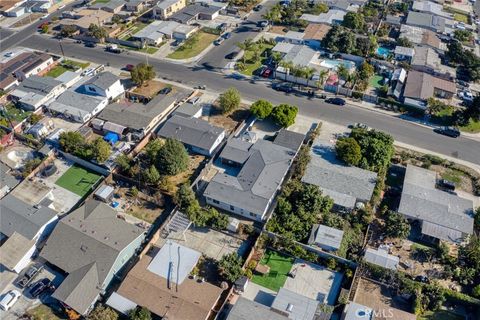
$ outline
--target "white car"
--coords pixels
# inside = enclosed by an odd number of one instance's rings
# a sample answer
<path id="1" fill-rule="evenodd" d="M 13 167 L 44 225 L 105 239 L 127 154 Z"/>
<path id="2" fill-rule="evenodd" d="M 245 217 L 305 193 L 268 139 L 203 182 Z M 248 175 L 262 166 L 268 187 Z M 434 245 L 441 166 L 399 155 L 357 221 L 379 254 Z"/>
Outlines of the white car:
<path id="1" fill-rule="evenodd" d="M 471 92 L 467 91 L 461 91 L 458 95 L 462 100 L 469 101 L 473 101 L 473 96 Z"/>
<path id="2" fill-rule="evenodd" d="M 3 55 L 6 57 L 11 57 L 15 54 L 12 52 L 8 52 Z"/>
<path id="3" fill-rule="evenodd" d="M 16 290 L 10 290 L 10 291 L 6 293 L 0 301 L 0 309 L 7 311 L 13 306 L 20 297 L 21 295 L 21 293 Z"/>
<path id="4" fill-rule="evenodd" d="M 89 69 L 84 70 L 81 75 L 84 76 L 88 76 L 93 75 L 93 72 L 96 71 L 92 68 L 87 68 Z"/>

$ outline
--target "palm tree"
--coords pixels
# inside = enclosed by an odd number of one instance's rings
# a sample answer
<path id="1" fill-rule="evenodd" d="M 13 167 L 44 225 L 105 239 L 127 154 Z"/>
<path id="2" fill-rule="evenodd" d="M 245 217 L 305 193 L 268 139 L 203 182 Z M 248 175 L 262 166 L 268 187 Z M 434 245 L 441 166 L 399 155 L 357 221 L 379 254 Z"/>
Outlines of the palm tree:
<path id="1" fill-rule="evenodd" d="M 252 49 L 255 44 L 252 39 L 249 38 L 243 41 L 245 42 L 242 43 L 237 43 L 237 45 L 240 49 L 244 51 L 244 53 L 242 57 L 242 62 L 245 63 L 245 60 L 246 52 L 252 50 Z"/>
<path id="2" fill-rule="evenodd" d="M 339 64 L 336 69 L 336 71 L 339 77 L 347 81 L 348 79 L 349 71 L 344 64 Z"/>
<path id="3" fill-rule="evenodd" d="M 285 78 L 284 80 L 287 81 L 287 71 L 289 74 L 291 70 L 293 72 L 294 65 L 293 64 L 291 61 L 286 61 L 282 60 L 284 61 L 280 61 L 279 65 L 284 68 Z"/>
<path id="4" fill-rule="evenodd" d="M 307 80 L 307 84 L 305 85 L 309 86 L 309 82 L 312 77 L 314 74 L 316 70 L 316 69 L 307 66 L 303 68 L 303 75 Z"/>
<path id="5" fill-rule="evenodd" d="M 279 52 L 273 52 L 271 55 L 271 59 L 273 60 L 275 64 L 275 68 L 277 67 L 282 58 L 282 54 Z"/>
<path id="6" fill-rule="evenodd" d="M 326 70 L 321 70 L 319 73 L 319 80 L 317 82 L 317 86 L 320 87 L 324 84 L 328 76 L 329 72 Z"/>

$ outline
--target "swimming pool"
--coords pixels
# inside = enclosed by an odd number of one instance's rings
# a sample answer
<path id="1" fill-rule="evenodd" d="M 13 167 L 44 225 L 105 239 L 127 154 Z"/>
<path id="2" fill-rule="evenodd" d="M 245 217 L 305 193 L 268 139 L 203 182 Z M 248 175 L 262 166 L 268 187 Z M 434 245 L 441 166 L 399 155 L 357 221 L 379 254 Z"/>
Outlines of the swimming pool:
<path id="1" fill-rule="evenodd" d="M 377 48 L 376 51 L 377 54 L 386 58 L 390 54 L 391 50 L 385 47 L 381 47 L 381 46 Z"/>
<path id="2" fill-rule="evenodd" d="M 353 69 L 355 67 L 355 63 L 351 61 L 343 60 L 338 60 L 328 59 L 324 59 L 320 64 L 320 66 L 331 69 L 337 69 L 339 65 L 343 65 L 349 70 Z"/>

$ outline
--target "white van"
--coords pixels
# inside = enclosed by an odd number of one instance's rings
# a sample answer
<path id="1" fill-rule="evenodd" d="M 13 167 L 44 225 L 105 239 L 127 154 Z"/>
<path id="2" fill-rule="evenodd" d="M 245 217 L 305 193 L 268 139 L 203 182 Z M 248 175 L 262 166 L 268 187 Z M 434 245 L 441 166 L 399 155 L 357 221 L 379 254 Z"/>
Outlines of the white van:
<path id="1" fill-rule="evenodd" d="M 21 293 L 16 290 L 10 290 L 10 291 L 6 293 L 2 299 L 0 301 L 0 309 L 7 311 L 13 306 L 20 297 L 21 295 Z"/>

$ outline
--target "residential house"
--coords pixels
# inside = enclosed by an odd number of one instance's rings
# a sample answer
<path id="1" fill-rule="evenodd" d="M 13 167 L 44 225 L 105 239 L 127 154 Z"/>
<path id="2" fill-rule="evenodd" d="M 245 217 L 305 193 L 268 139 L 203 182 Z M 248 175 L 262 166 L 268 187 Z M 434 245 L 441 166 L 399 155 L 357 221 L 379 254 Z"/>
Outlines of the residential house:
<path id="1" fill-rule="evenodd" d="M 438 51 L 446 51 L 446 45 L 440 40 L 435 32 L 423 28 L 406 25 L 402 24 L 400 29 L 400 33 L 399 38 L 405 38 L 411 42 L 411 43 L 425 47 L 429 47 Z"/>
<path id="2" fill-rule="evenodd" d="M 259 303 L 240 296 L 236 303 L 235 303 L 230 311 L 227 316 L 226 320 L 251 320 L 253 314 L 257 319 L 270 320 L 288 320 L 288 315 L 283 315 L 262 304 Z"/>
<path id="3" fill-rule="evenodd" d="M 130 0 L 126 2 L 125 1 L 125 5 L 124 10 L 130 12 L 138 13 L 142 11 L 146 8 L 147 0 Z"/>
<path id="4" fill-rule="evenodd" d="M 160 248 L 153 246 L 137 263 L 130 271 L 117 290 L 107 299 L 107 304 L 126 315 L 129 311 L 137 306 L 145 307 L 155 315 L 164 318 L 167 314 L 169 320 L 204 320 L 214 318 L 213 310 L 217 303 L 223 290 L 219 287 L 206 281 L 189 276 L 201 257 L 201 253 L 170 240 L 169 240 Z M 172 264 L 175 264 L 175 272 L 171 272 Z"/>
<path id="5" fill-rule="evenodd" d="M 364 256 L 364 260 L 369 263 L 385 268 L 393 270 L 397 270 L 399 262 L 399 257 L 389 254 L 388 248 L 379 247 L 378 249 L 367 248 Z"/>
<path id="6" fill-rule="evenodd" d="M 13 57 L 0 63 L 0 90 L 7 91 L 15 85 L 29 77 L 44 72 L 53 65 L 53 57 L 47 54 L 39 52 L 22 52 Z"/>
<path id="7" fill-rule="evenodd" d="M 407 165 L 399 208 L 398 212 L 410 220 L 420 221 L 421 225 L 421 231 L 424 236 L 452 242 L 461 242 L 469 235 L 473 233 L 473 205 L 472 201 L 459 196 L 436 188 L 437 182 L 437 174 L 433 171 L 411 165 Z"/>
<path id="8" fill-rule="evenodd" d="M 156 18 L 164 20 L 168 19 L 168 18 L 174 14 L 187 6 L 187 1 L 185 0 L 162 0 L 157 3 L 157 4 L 153 9 L 153 16 Z"/>
<path id="9" fill-rule="evenodd" d="M 99 74 L 93 77 L 82 85 L 87 94 L 95 95 L 105 97 L 110 101 L 114 100 L 124 94 L 125 90 L 121 82 L 119 77 L 110 72 L 106 71 Z"/>
<path id="10" fill-rule="evenodd" d="M 24 80 L 21 84 L 10 93 L 11 99 L 19 104 L 24 109 L 34 111 L 40 108 L 41 106 L 54 99 L 66 90 L 65 84 L 51 77 L 42 77 L 35 75 L 31 75 L 28 79 Z"/>
<path id="11" fill-rule="evenodd" d="M 297 320 L 312 320 L 316 319 L 317 309 L 319 306 L 319 301 L 313 299 L 292 291 L 285 288 L 281 288 L 276 295 L 271 307 L 272 310 L 277 312 L 288 317 L 288 319 Z"/>
<path id="12" fill-rule="evenodd" d="M 212 125 L 205 120 L 193 118 L 187 118 L 176 115 L 174 115 L 164 123 L 162 127 L 158 130 L 157 134 L 162 137 L 167 138 L 172 138 L 180 141 L 185 144 L 185 146 L 194 152 L 208 156 L 212 156 L 217 149 L 226 137 L 226 133 L 223 128 Z"/>
<path id="13" fill-rule="evenodd" d="M 189 102 L 182 103 L 178 108 L 177 107 L 173 113 L 175 115 L 176 115 L 189 118 L 199 118 L 202 116 L 203 110 L 203 105 L 200 103 L 193 104 Z"/>
<path id="14" fill-rule="evenodd" d="M 406 47 L 400 46 L 396 46 L 394 51 L 395 59 L 399 61 L 406 61 L 410 62 L 412 58 L 415 54 L 415 49 L 413 48 Z"/>
<path id="15" fill-rule="evenodd" d="M 4 163 L 0 162 L 0 199 L 2 198 L 10 192 L 17 185 L 18 185 L 19 181 L 10 173 L 11 169 L 7 166 Z"/>
<path id="16" fill-rule="evenodd" d="M 111 22 L 114 13 L 102 10 L 86 9 L 81 10 L 72 12 L 63 12 L 62 15 L 64 18 L 60 20 L 59 24 L 62 29 L 65 26 L 72 26 L 76 27 L 78 31 L 84 32 L 88 31 L 89 26 L 92 24 L 103 26 L 105 24 Z"/>
<path id="17" fill-rule="evenodd" d="M 304 20 L 310 23 L 324 24 L 331 25 L 341 24 L 346 13 L 345 11 L 336 9 L 331 9 L 326 13 L 322 13 L 318 15 L 307 14 L 303 14 L 299 19 Z"/>
<path id="18" fill-rule="evenodd" d="M 393 96 L 397 99 L 399 100 L 403 91 L 406 79 L 407 73 L 408 72 L 404 69 L 402 68 L 398 68 L 394 70 L 390 79 L 390 83 L 389 88 L 388 95 Z"/>
<path id="19" fill-rule="evenodd" d="M 324 24 L 319 24 L 309 23 L 304 32 L 293 31 L 289 31 L 284 35 L 280 37 L 282 41 L 293 44 L 310 46 L 313 49 L 319 49 L 321 46 L 321 42 L 322 40 L 331 28 L 331 26 Z"/>
<path id="20" fill-rule="evenodd" d="M 118 14 L 124 8 L 125 4 L 125 0 L 110 0 L 107 2 L 101 2 L 97 3 L 90 7 L 91 8 L 98 9 L 115 14 Z"/>
<path id="21" fill-rule="evenodd" d="M 456 77 L 456 71 L 454 68 L 447 66 L 443 64 L 439 55 L 436 51 L 428 47 L 417 46 L 415 49 L 415 54 L 411 62 L 412 69 L 422 72 L 425 72 L 438 77 L 443 78 L 447 80 L 454 80 Z"/>
<path id="22" fill-rule="evenodd" d="M 433 97 L 445 99 L 451 99 L 455 94 L 457 89 L 455 83 L 453 82 L 436 77 L 424 72 L 412 70 L 408 74 L 403 95 L 404 103 L 421 109 L 426 109 L 427 104 L 426 103 L 429 98 Z"/>
<path id="23" fill-rule="evenodd" d="M 93 96 L 76 92 L 72 90 L 68 90 L 62 94 L 53 102 L 47 106 L 48 110 L 56 114 L 60 114 L 64 117 L 72 120 L 76 122 L 84 123 L 92 118 L 106 107 L 108 103 L 108 99 L 105 97 L 97 96 Z"/>
<path id="24" fill-rule="evenodd" d="M 334 143 L 329 139 L 321 137 L 317 137 L 313 143 L 310 153 L 311 158 L 301 182 L 303 182 L 319 186 L 323 193 L 333 199 L 335 209 L 339 211 L 349 211 L 370 201 L 377 181 L 377 173 L 353 166 L 349 166 L 337 159 Z"/>
<path id="25" fill-rule="evenodd" d="M 402 23 L 402 18 L 403 17 L 394 15 L 388 14 L 387 15 L 385 19 L 385 23 L 389 25 L 397 27 L 401 25 Z"/>
<path id="26" fill-rule="evenodd" d="M 335 251 L 340 248 L 344 233 L 343 230 L 336 229 L 325 225 L 314 225 L 309 242 L 309 244 L 313 244 L 327 251 Z"/>
<path id="27" fill-rule="evenodd" d="M 64 271 L 67 276 L 53 294 L 52 297 L 60 301 L 80 314 L 85 316 L 93 307 L 99 297 L 105 290 L 112 280 L 122 269 L 135 254 L 145 237 L 145 230 L 127 222 L 121 218 L 115 210 L 103 202 L 92 200 L 87 200 L 84 205 L 75 210 L 60 220 L 45 245 L 40 255 L 51 264 Z"/>
<path id="28" fill-rule="evenodd" d="M 206 4 L 195 3 L 187 6 L 177 12 L 169 17 L 169 19 L 183 24 L 190 24 L 198 20 L 214 20 L 219 14 L 222 9 L 221 7 L 213 6 Z"/>
<path id="29" fill-rule="evenodd" d="M 102 124 L 95 129 L 113 132 L 121 135 L 129 135 L 135 140 L 139 140 L 158 126 L 174 108 L 178 102 L 183 100 L 189 95 L 189 91 L 181 90 L 177 88 L 168 94 L 159 94 L 146 104 L 138 103 L 133 103 L 129 101 L 122 101 L 108 105 L 98 116 L 96 120 L 102 120 Z"/>
<path id="30" fill-rule="evenodd" d="M 198 30 L 198 27 L 189 25 L 182 24 L 175 21 L 154 21 L 146 27 L 133 35 L 132 37 L 147 44 L 153 45 L 157 45 L 161 44 L 164 39 L 177 39 L 184 40 L 188 38 Z"/>
<path id="31" fill-rule="evenodd" d="M 235 138 L 229 140 L 219 156 L 220 161 L 229 166 L 241 167 L 237 175 L 232 175 L 225 172 L 216 174 L 210 182 L 204 192 L 204 196 L 208 204 L 222 209 L 254 220 L 261 221 L 265 220 L 269 209 L 288 171 L 300 145 L 290 148 L 277 143 L 286 139 L 269 141 L 265 140 L 259 140 L 254 143 Z M 285 131 L 284 135 L 292 136 L 292 140 L 298 141 L 299 134 L 289 131 Z"/>
<path id="32" fill-rule="evenodd" d="M 445 18 L 434 15 L 429 13 L 425 13 L 410 11 L 407 17 L 406 24 L 411 26 L 423 28 L 430 30 L 437 33 L 446 33 L 448 29 L 449 24 Z"/>
<path id="33" fill-rule="evenodd" d="M 15 10 L 21 7 L 26 1 L 27 0 L 4 0 L 0 2 L 0 13 L 8 17 L 13 17 L 18 16 L 15 14 L 17 14 Z"/>
<path id="34" fill-rule="evenodd" d="M 453 19 L 453 14 L 450 13 L 443 10 L 444 8 L 442 4 L 439 4 L 431 1 L 419 0 L 415 0 L 412 6 L 412 10 L 415 11 L 432 14 L 436 16 L 442 17 L 450 19 Z"/>
<path id="35" fill-rule="evenodd" d="M 24 202 L 13 195 L 9 194 L 0 200 L 0 226 L 1 238 L 8 237 L 1 247 L 2 254 L 0 261 L 2 265 L 13 272 L 20 273 L 31 261 L 33 256 L 37 253 L 38 245 L 49 236 L 58 220 L 57 213 L 46 205 L 38 204 L 33 206 Z"/>

